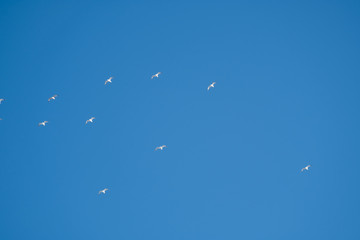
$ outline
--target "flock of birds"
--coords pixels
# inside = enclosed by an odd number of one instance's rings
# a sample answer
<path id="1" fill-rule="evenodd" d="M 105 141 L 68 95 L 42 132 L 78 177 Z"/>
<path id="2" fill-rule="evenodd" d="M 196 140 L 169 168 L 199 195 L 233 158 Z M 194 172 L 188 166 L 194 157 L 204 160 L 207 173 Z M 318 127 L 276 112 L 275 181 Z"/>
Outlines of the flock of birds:
<path id="1" fill-rule="evenodd" d="M 162 145 L 155 148 L 155 151 L 160 150 L 162 151 L 165 147 L 166 148 L 168 147 L 166 145 Z M 215 87 L 216 82 L 212 82 L 207 88 L 207 91 L 211 90 L 210 89 Z M 48 102 L 53 101 L 59 96 L 56 94 L 54 95 L 48 99 Z M 95 117 L 91 117 L 90 119 L 86 120 L 85 124 L 92 123 L 95 119 Z M 150 79 L 159 78 L 160 73 L 162 72 L 158 72 L 150 77 L 152 78 Z M 108 83 L 112 83 L 112 81 L 113 77 L 109 77 L 105 82 L 104 85 L 107 85 Z M 307 171 L 308 171 L 311 166 L 312 165 L 308 165 L 300 170 L 302 171 L 300 172 Z M 98 194 L 106 194 L 106 192 L 110 189 L 106 188 L 104 189 L 99 191 Z M 37 124 L 40 126 L 46 126 L 46 125 L 48 122 L 49 121 L 44 121 Z M 5 100 L 6 99 L 2 98 L 0 100 L 0 104 L 2 104 Z M 0 118 L 1 121 L 3 119 L 1 118 Z"/>

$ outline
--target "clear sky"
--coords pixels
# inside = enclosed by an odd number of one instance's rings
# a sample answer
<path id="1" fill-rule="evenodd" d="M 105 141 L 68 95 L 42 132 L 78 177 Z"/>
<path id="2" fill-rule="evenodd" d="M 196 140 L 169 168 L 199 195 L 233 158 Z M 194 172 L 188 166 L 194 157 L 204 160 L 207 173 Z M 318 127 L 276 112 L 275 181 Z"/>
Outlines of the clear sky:
<path id="1" fill-rule="evenodd" d="M 0 2 L 0 98 L 6 98 L 0 106 L 0 210 L 0 238 L 6 240 L 70 240 L 75 239 L 98 240 L 235 240 L 360 239 L 360 150 L 360 107 L 360 44 L 360 1 L 352 1 L 86 1 L 4 1 Z M 169 147 L 162 151 L 154 151 L 155 147 L 165 144 Z M 158 71 L 163 72 L 157 80 L 149 78 Z M 112 84 L 104 85 L 105 79 L 114 76 Z M 308 172 L 299 171 L 308 164 L 313 165 Z M 60 96 L 50 103 L 46 99 L 55 94 Z M 206 87 L 214 81 L 216 87 L 207 92 Z M 102 188 L 111 189 L 104 195 L 97 195 Z M 94 123 L 85 125 L 85 121 L 94 116 Z M 47 126 L 39 127 L 38 122 L 49 121 Z"/>

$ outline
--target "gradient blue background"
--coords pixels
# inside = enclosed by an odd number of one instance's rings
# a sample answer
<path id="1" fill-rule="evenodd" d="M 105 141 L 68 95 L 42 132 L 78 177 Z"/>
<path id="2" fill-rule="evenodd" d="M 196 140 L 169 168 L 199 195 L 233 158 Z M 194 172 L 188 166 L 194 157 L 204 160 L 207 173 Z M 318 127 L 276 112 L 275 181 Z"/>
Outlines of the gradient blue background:
<path id="1" fill-rule="evenodd" d="M 0 107 L 0 193 L 0 238 L 5 240 L 20 239 L 48 240 L 79 239 L 169 240 L 312 239 L 360 239 L 359 144 L 360 62 L 359 1 L 76 1 L 0 1 L 0 97 L 7 99 Z M 167 144 L 169 149 L 155 152 L 154 147 Z M 163 72 L 159 79 L 150 80 L 150 76 L 159 71 Z M 54 94 L 59 94 L 59 98 L 48 104 L 47 99 Z M 104 82 L 110 76 L 114 77 L 112 85 L 104 86 Z M 94 124 L 85 125 L 85 121 L 92 116 L 96 117 Z M 98 191 L 106 187 L 110 189 L 106 195 L 97 195 Z M 314 165 L 308 172 L 299 172 L 307 164 Z M 205 91 L 212 81 L 218 82 L 213 90 Z M 37 127 L 38 122 L 49 120 L 47 127 Z"/>

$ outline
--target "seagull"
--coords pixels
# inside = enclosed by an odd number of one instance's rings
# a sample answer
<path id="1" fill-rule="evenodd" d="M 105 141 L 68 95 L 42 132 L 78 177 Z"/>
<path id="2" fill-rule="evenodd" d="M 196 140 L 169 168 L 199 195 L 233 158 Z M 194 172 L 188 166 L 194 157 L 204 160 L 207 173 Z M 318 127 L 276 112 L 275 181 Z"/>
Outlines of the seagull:
<path id="1" fill-rule="evenodd" d="M 91 117 L 90 119 L 86 120 L 86 125 L 89 121 L 90 122 L 92 123 L 95 118 L 96 117 Z"/>
<path id="2" fill-rule="evenodd" d="M 111 77 L 106 80 L 104 85 L 106 85 L 108 83 L 112 83 L 112 81 L 111 81 L 113 77 Z"/>
<path id="3" fill-rule="evenodd" d="M 301 173 L 302 172 L 305 170 L 310 170 L 308 169 L 312 166 L 311 165 L 307 165 L 307 166 L 301 169 Z"/>
<path id="4" fill-rule="evenodd" d="M 57 97 L 59 96 L 55 94 L 56 95 L 54 95 L 48 99 L 48 102 L 52 101 L 50 100 L 55 100 L 56 96 Z"/>
<path id="5" fill-rule="evenodd" d="M 48 121 L 45 121 L 41 122 L 37 125 L 42 126 L 40 125 L 45 126 L 48 122 Z"/>
<path id="6" fill-rule="evenodd" d="M 98 192 L 98 194 L 102 194 L 101 193 L 105 194 L 106 192 L 106 191 L 110 190 L 106 188 Z"/>
<path id="7" fill-rule="evenodd" d="M 159 150 L 164 150 L 162 149 L 168 146 L 165 145 L 163 145 L 161 146 L 157 147 L 156 146 L 155 151 L 161 149 Z"/>
<path id="8" fill-rule="evenodd" d="M 208 86 L 207 91 L 208 89 L 208 92 L 211 87 L 214 88 L 214 84 L 217 82 L 213 82 L 212 84 Z"/>
<path id="9" fill-rule="evenodd" d="M 152 75 L 151 79 L 154 79 L 152 78 L 157 77 L 158 78 L 161 73 L 162 72 L 159 72 L 154 75 Z"/>
<path id="10" fill-rule="evenodd" d="M 2 98 L 0 100 L 0 104 L 6 99 Z"/>

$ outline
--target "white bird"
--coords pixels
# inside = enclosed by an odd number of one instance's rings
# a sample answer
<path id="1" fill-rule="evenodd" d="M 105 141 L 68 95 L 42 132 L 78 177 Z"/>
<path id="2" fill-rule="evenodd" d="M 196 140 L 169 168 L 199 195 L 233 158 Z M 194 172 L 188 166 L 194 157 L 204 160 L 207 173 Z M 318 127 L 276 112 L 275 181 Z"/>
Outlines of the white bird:
<path id="1" fill-rule="evenodd" d="M 305 170 L 310 170 L 308 169 L 312 166 L 311 165 L 307 165 L 307 166 L 301 169 L 301 173 L 302 172 Z"/>
<path id="2" fill-rule="evenodd" d="M 3 98 L 0 99 L 0 104 L 4 101 L 6 100 Z"/>
<path id="3" fill-rule="evenodd" d="M 92 123 L 95 118 L 96 117 L 91 117 L 90 119 L 86 120 L 86 125 L 89 121 L 90 122 Z"/>
<path id="4" fill-rule="evenodd" d="M 42 122 L 41 122 L 37 125 L 41 126 L 45 126 L 48 122 L 49 121 L 44 121 Z"/>
<path id="5" fill-rule="evenodd" d="M 154 79 L 152 78 L 157 77 L 158 78 L 161 73 L 162 72 L 159 72 L 157 73 L 153 75 L 152 75 L 151 79 Z"/>
<path id="6" fill-rule="evenodd" d="M 167 147 L 166 145 L 162 145 L 162 146 L 157 147 L 156 146 L 155 151 L 160 149 L 161 150 L 162 150 Z"/>
<path id="7" fill-rule="evenodd" d="M 50 100 L 55 100 L 56 96 L 57 97 L 59 96 L 55 94 L 56 95 L 54 95 L 48 99 L 48 102 L 52 101 Z"/>
<path id="8" fill-rule="evenodd" d="M 214 84 L 217 82 L 213 82 L 212 84 L 208 86 L 207 91 L 208 89 L 208 92 L 211 87 L 214 88 Z"/>
<path id="9" fill-rule="evenodd" d="M 112 83 L 112 78 L 114 77 L 111 77 L 106 80 L 104 85 L 106 85 L 108 83 Z"/>
<path id="10" fill-rule="evenodd" d="M 106 191 L 110 190 L 106 188 L 104 189 L 99 191 L 98 194 L 102 194 L 101 193 L 105 194 L 106 192 Z"/>

